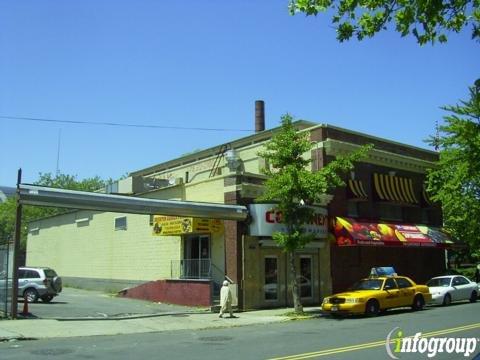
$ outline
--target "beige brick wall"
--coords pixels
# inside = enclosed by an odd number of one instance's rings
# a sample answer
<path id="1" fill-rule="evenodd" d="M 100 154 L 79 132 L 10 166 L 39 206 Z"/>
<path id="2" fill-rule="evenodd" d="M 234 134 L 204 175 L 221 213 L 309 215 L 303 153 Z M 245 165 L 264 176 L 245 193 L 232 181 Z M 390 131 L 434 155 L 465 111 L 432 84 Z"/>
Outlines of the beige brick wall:
<path id="1" fill-rule="evenodd" d="M 149 216 L 141 215 L 81 211 L 76 213 L 69 214 L 35 222 L 31 224 L 31 228 L 41 228 L 36 236 L 29 233 L 27 245 L 27 265 L 50 266 L 63 276 L 97 278 L 104 278 L 134 280 L 150 280 L 166 278 L 170 277 L 170 261 L 180 259 L 181 251 L 180 237 L 161 237 L 153 236 L 149 224 Z M 127 216 L 127 230 L 114 230 L 114 218 L 122 216 Z M 89 222 L 76 223 L 75 219 L 90 218 Z"/>

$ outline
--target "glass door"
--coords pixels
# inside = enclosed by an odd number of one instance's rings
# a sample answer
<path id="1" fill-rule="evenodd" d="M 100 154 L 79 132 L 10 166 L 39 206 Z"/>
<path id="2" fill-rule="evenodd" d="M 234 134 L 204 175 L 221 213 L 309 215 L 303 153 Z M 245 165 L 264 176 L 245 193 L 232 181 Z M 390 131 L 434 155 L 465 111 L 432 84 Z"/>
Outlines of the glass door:
<path id="1" fill-rule="evenodd" d="M 300 288 L 300 298 L 312 298 L 313 292 L 312 266 L 312 256 L 308 255 L 300 255 L 300 274 L 298 278 L 298 284 Z"/>
<path id="2" fill-rule="evenodd" d="M 189 236 L 184 238 L 185 243 L 184 250 L 183 272 L 186 277 L 191 278 L 210 278 L 210 235 L 196 235 L 194 236 Z"/>

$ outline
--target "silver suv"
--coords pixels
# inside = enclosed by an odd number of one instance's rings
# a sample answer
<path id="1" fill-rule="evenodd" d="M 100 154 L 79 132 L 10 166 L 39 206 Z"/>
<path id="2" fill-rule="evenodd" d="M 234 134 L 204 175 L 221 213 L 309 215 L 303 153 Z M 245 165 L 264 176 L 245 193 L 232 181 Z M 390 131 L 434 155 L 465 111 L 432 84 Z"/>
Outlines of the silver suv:
<path id="1" fill-rule="evenodd" d="M 44 302 L 49 302 L 62 291 L 62 280 L 53 269 L 41 267 L 20 267 L 18 271 L 18 296 L 26 299 L 30 303 L 37 302 L 39 298 Z"/>

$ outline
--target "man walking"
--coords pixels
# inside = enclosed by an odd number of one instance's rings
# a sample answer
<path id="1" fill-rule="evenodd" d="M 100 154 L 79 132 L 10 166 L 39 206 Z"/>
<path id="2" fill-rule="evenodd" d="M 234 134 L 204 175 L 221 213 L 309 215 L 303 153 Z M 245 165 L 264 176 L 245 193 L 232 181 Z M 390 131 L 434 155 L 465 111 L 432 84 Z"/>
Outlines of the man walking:
<path id="1" fill-rule="evenodd" d="M 220 313 L 219 317 L 222 318 L 224 313 L 229 312 L 231 318 L 233 318 L 234 317 L 232 309 L 232 295 L 231 291 L 229 287 L 229 281 L 225 280 L 221 289 L 220 296 L 220 304 L 221 306 Z"/>

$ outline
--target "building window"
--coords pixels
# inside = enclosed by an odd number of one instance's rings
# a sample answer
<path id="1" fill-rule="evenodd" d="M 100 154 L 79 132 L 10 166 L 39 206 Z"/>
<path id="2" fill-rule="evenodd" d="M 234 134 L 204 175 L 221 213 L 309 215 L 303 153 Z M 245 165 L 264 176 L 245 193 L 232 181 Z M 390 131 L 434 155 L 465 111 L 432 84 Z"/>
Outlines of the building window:
<path id="1" fill-rule="evenodd" d="M 384 220 L 397 221 L 403 221 L 402 211 L 402 207 L 390 204 L 380 203 L 382 204 L 378 204 L 379 211 L 379 215 L 380 219 Z"/>
<path id="2" fill-rule="evenodd" d="M 348 201 L 347 204 L 347 216 L 352 217 L 358 217 L 358 202 L 352 201 Z"/>
<path id="3" fill-rule="evenodd" d="M 422 209 L 422 223 L 424 224 L 428 224 L 429 222 L 429 209 Z"/>
<path id="4" fill-rule="evenodd" d="M 265 300 L 274 301 L 278 300 L 278 263 L 276 257 L 265 257 L 264 276 L 265 276 L 264 291 L 264 296 Z"/>
<path id="5" fill-rule="evenodd" d="M 119 217 L 115 218 L 114 223 L 115 227 L 115 231 L 120 230 L 127 230 L 127 217 L 125 216 L 121 217 Z"/>

